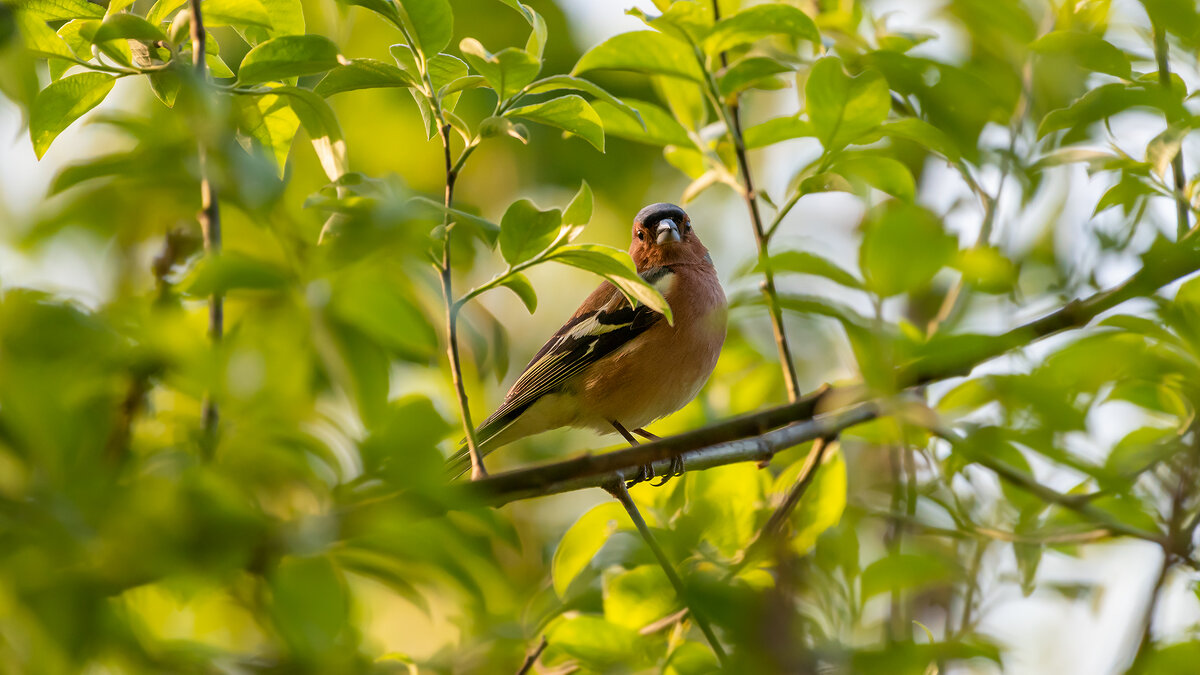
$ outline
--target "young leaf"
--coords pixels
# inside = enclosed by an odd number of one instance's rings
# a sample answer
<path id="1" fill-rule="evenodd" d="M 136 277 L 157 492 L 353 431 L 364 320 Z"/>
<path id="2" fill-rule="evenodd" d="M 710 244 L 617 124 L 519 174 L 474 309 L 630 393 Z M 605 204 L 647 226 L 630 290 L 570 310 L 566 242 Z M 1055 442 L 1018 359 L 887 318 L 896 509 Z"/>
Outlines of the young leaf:
<path id="1" fill-rule="evenodd" d="M 585 92 L 608 104 L 623 113 L 645 130 L 645 125 L 638 110 L 627 104 L 597 85 L 587 80 L 567 75 L 556 75 L 540 79 L 529 88 L 527 93 L 533 94 L 566 89 Z"/>
<path id="2" fill-rule="evenodd" d="M 561 212 L 557 209 L 541 211 L 531 201 L 524 199 L 515 202 L 508 207 L 501 221 L 499 242 L 503 258 L 512 266 L 528 260 L 544 250 L 553 242 L 561 224 Z"/>
<path id="3" fill-rule="evenodd" d="M 844 155 L 834 164 L 831 170 L 843 176 L 850 182 L 859 186 L 867 185 L 906 201 L 912 201 L 915 196 L 915 181 L 907 166 L 896 160 L 889 157 L 879 156 L 874 153 L 868 156 L 855 153 Z"/>
<path id="4" fill-rule="evenodd" d="M 271 28 L 271 22 L 267 11 L 259 0 L 203 0 L 202 8 L 204 21 L 207 27 L 211 27 L 227 25 L 242 28 L 252 26 Z"/>
<path id="5" fill-rule="evenodd" d="M 496 92 L 501 101 L 507 100 L 536 78 L 542 64 L 530 54 L 517 48 L 506 48 L 495 54 L 488 52 L 479 41 L 473 38 L 464 38 L 460 44 L 460 49 L 469 64 L 486 79 L 488 83 Z"/>
<path id="6" fill-rule="evenodd" d="M 480 217 L 458 209 L 446 209 L 443 204 L 428 198 L 418 196 L 411 199 L 409 203 L 435 211 L 439 214 L 450 213 L 454 222 L 471 227 L 489 246 L 494 246 L 501 229 L 499 225 Z"/>
<path id="7" fill-rule="evenodd" d="M 83 0 L 27 0 L 23 2 L 14 3 L 14 7 L 27 14 L 42 21 L 57 21 L 73 19 L 88 19 L 101 18 L 106 14 L 103 6 Z"/>
<path id="8" fill-rule="evenodd" d="M 107 17 L 96 31 L 92 41 L 97 43 L 116 39 L 126 39 L 156 41 L 166 41 L 166 35 L 156 26 L 151 24 L 141 17 L 126 13 L 119 13 Z"/>
<path id="9" fill-rule="evenodd" d="M 662 568 L 656 564 L 639 565 L 627 571 L 605 573 L 603 580 L 603 605 L 605 618 L 610 623 L 634 630 L 639 630 L 678 609 L 681 601 L 674 592 Z"/>
<path id="10" fill-rule="evenodd" d="M 703 42 L 703 48 L 709 54 L 715 56 L 735 46 L 753 42 L 772 35 L 785 35 L 809 41 L 815 44 L 820 45 L 820 35 L 814 22 L 810 17 L 798 8 L 781 4 L 762 4 L 750 7 L 720 21 L 715 25 Z"/>
<path id="11" fill-rule="evenodd" d="M 633 122 L 623 110 L 602 100 L 593 103 L 594 109 L 602 121 L 605 134 L 652 145 L 663 146 L 671 145 L 693 147 L 693 143 L 686 130 L 666 111 L 652 103 L 630 99 L 624 99 L 625 104 L 636 109 L 642 122 L 640 125 Z"/>
<path id="12" fill-rule="evenodd" d="M 590 221 L 593 209 L 593 194 L 589 184 L 583 180 L 578 191 L 562 213 L 562 222 L 564 226 L 585 225 Z"/>
<path id="13" fill-rule="evenodd" d="M 554 590 L 560 598 L 564 598 L 571 583 L 587 566 L 595 555 L 614 532 L 631 529 L 632 525 L 620 504 L 611 501 L 600 504 L 581 516 L 562 536 L 552 557 L 551 570 Z"/>
<path id="14" fill-rule="evenodd" d="M 592 70 L 605 69 L 630 71 L 648 74 L 671 75 L 703 83 L 705 76 L 689 46 L 682 41 L 654 31 L 637 31 L 619 34 L 591 49 L 580 58 L 571 74 L 575 75 Z"/>
<path id="15" fill-rule="evenodd" d="M 809 274 L 826 278 L 848 288 L 863 289 L 863 282 L 850 273 L 823 257 L 810 252 L 788 250 L 770 256 L 770 263 L 772 270 L 776 273 L 790 273 Z M 762 271 L 761 264 L 755 264 L 751 271 L 758 273 Z"/>
<path id="16" fill-rule="evenodd" d="M 285 97 L 273 94 L 261 96 L 235 96 L 234 100 L 239 117 L 238 126 L 264 149 L 275 163 L 278 175 L 282 179 L 285 171 L 286 161 L 300 124 L 299 119 Z"/>
<path id="17" fill-rule="evenodd" d="M 499 117 L 487 117 L 478 124 L 478 132 L 481 138 L 489 138 L 501 136 L 511 136 L 524 144 L 528 144 L 529 136 L 528 129 L 522 124 L 507 118 Z"/>
<path id="18" fill-rule="evenodd" d="M 515 272 L 506 276 L 500 283 L 514 292 L 522 302 L 530 314 L 535 313 L 537 306 L 537 298 L 535 290 L 531 283 L 525 275 L 519 272 Z"/>
<path id="19" fill-rule="evenodd" d="M 852 78 L 844 73 L 840 59 L 828 56 L 816 62 L 812 68 L 805 89 L 806 110 L 817 136 L 828 151 L 841 149 L 884 121 L 890 109 L 889 87 L 883 77 L 870 70 Z"/>
<path id="20" fill-rule="evenodd" d="M 545 258 L 592 272 L 601 276 L 618 288 L 632 303 L 639 302 L 665 315 L 669 323 L 673 323 L 673 315 L 669 306 L 659 291 L 640 277 L 627 253 L 611 247 L 588 244 L 561 246 Z"/>
<path id="21" fill-rule="evenodd" d="M 1043 54 L 1061 54 L 1069 56 L 1082 66 L 1092 71 L 1104 73 L 1123 79 L 1131 79 L 1131 67 L 1129 59 L 1120 49 L 1091 33 L 1069 30 L 1057 30 L 1044 35 L 1030 45 L 1033 50 Z"/>
<path id="22" fill-rule="evenodd" d="M 879 205 L 868 214 L 864 223 L 864 233 L 859 255 L 859 264 L 866 278 L 868 288 L 885 298 L 914 289 L 928 283 L 941 268 L 952 260 L 957 251 L 957 240 L 943 230 L 941 221 L 932 213 L 917 205 L 892 200 Z"/>
<path id="23" fill-rule="evenodd" d="M 372 59 L 352 59 L 349 63 L 335 67 L 317 84 L 313 91 L 324 98 L 337 93 L 355 90 L 373 88 L 402 87 L 412 87 L 417 85 L 408 73 L 390 64 Z"/>
<path id="24" fill-rule="evenodd" d="M 305 35 L 306 29 L 302 0 L 261 0 L 267 13 L 271 28 L 266 33 L 266 37 L 262 41 L 270 37 L 278 37 L 284 35 Z"/>
<path id="25" fill-rule="evenodd" d="M 604 128 L 601 119 L 595 110 L 582 97 L 575 95 L 567 95 L 558 98 L 512 109 L 503 114 L 507 117 L 519 117 L 535 122 L 557 127 L 581 137 L 600 151 L 604 152 Z"/>
<path id="26" fill-rule="evenodd" d="M 226 252 L 216 256 L 209 256 L 202 259 L 189 275 L 183 289 L 186 294 L 199 297 L 211 295 L 215 293 L 224 294 L 233 289 L 254 290 L 271 290 L 284 288 L 288 280 L 287 272 L 270 263 L 238 253 Z"/>
<path id="27" fill-rule="evenodd" d="M 389 0 L 343 0 L 347 5 L 360 6 L 376 13 L 384 17 L 396 27 L 402 30 L 407 30 L 399 12 L 395 4 Z"/>
<path id="28" fill-rule="evenodd" d="M 77 57 L 64 41 L 46 24 L 44 20 L 28 12 L 18 11 L 13 14 L 16 25 L 22 36 L 26 50 L 34 56 L 44 58 L 51 58 L 60 57 L 71 61 Z"/>
<path id="29" fill-rule="evenodd" d="M 147 21 L 153 25 L 158 26 L 164 22 L 172 12 L 184 4 L 187 0 L 157 0 L 145 17 Z"/>
<path id="30" fill-rule="evenodd" d="M 311 91 L 294 87 L 281 87 L 274 90 L 275 93 L 288 96 L 290 105 L 309 136 L 315 151 L 323 169 L 331 181 L 339 179 L 347 170 L 346 147 L 338 120 L 325 100 Z"/>
<path id="31" fill-rule="evenodd" d="M 55 138 L 75 120 L 102 102 L 114 85 L 115 78 L 103 73 L 87 72 L 69 76 L 52 83 L 37 95 L 30 112 L 30 133 L 36 156 L 41 159 Z"/>
<path id="32" fill-rule="evenodd" d="M 777 117 L 747 128 L 743 133 L 743 141 L 747 149 L 752 149 L 764 147 L 786 140 L 803 137 L 813 136 L 815 132 L 812 124 L 797 117 Z"/>
<path id="33" fill-rule="evenodd" d="M 242 61 L 238 75 L 238 83 L 245 85 L 255 84 L 323 72 L 337 67 L 340 63 L 340 57 L 336 45 L 327 38 L 316 35 L 289 35 L 271 39 L 250 50 Z"/>
<path id="34" fill-rule="evenodd" d="M 940 129 L 927 122 L 914 118 L 906 118 L 886 123 L 879 128 L 881 135 L 902 138 L 915 142 L 953 162 L 960 158 L 960 152 L 951 139 Z"/>
<path id="35" fill-rule="evenodd" d="M 442 51 L 450 42 L 453 32 L 453 13 L 448 0 L 399 0 L 400 17 L 410 37 L 416 44 L 412 45 L 428 58 Z"/>
<path id="36" fill-rule="evenodd" d="M 790 65 L 773 58 L 758 56 L 743 59 L 731 65 L 718 79 L 718 87 L 722 96 L 727 98 L 747 89 L 754 87 L 776 89 L 781 88 L 779 78 L 774 76 L 784 73 L 792 72 L 794 68 Z"/>
<path id="37" fill-rule="evenodd" d="M 838 524 L 846 507 L 847 499 L 847 473 L 843 453 L 837 452 L 818 468 L 804 499 L 797 508 L 792 517 L 793 533 L 791 544 L 794 550 L 801 555 L 805 555 L 815 547 L 818 537 L 826 530 Z M 803 465 L 803 459 L 796 463 Z"/>

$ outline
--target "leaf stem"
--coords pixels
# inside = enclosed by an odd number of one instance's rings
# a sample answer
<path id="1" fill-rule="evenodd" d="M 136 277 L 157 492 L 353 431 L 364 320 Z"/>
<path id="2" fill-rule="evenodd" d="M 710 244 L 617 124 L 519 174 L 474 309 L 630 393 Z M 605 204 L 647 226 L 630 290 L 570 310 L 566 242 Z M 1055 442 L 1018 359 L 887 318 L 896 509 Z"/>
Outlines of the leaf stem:
<path id="1" fill-rule="evenodd" d="M 727 667 L 727 655 L 708 622 L 692 605 L 682 580 L 654 536 L 631 497 L 623 479 L 617 479 L 603 488 L 622 504 L 644 540 L 653 553 L 679 598 L 688 608 L 690 614 L 716 655 L 722 667 Z"/>
<path id="2" fill-rule="evenodd" d="M 198 158 L 200 179 L 201 209 L 198 219 L 201 226 L 206 254 L 211 258 L 219 255 L 222 247 L 222 235 L 218 194 L 209 174 L 206 140 L 202 138 L 198 140 Z M 208 81 L 205 57 L 206 51 L 206 34 L 199 0 L 188 0 L 191 23 L 190 35 L 193 49 L 193 68 L 202 90 L 206 87 Z M 215 290 L 209 297 L 209 336 L 214 345 L 219 344 L 223 338 L 224 326 L 223 295 Z M 204 434 L 210 451 L 214 448 L 219 424 L 219 411 L 210 391 L 204 398 L 202 415 Z"/>

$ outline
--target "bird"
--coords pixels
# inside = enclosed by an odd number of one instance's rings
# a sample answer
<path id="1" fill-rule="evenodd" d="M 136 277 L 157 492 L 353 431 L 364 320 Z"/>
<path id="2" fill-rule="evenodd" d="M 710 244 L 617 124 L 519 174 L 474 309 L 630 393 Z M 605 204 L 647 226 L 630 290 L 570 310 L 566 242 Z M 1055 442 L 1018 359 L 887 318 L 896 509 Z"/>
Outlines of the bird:
<path id="1" fill-rule="evenodd" d="M 726 299 L 709 252 L 701 242 L 686 211 L 672 203 L 654 203 L 640 210 L 634 218 L 629 253 L 641 278 L 662 292 L 672 311 L 673 325 L 663 315 L 645 304 L 630 302 L 610 281 L 601 283 L 531 359 L 496 410 L 474 430 L 480 457 L 518 439 L 561 427 L 587 428 L 606 435 L 615 431 L 633 446 L 639 444 L 633 433 L 648 439 L 658 438 L 642 428 L 686 406 L 699 392 L 715 368 L 726 334 Z M 448 477 L 459 477 L 472 466 L 466 447 L 446 460 Z M 652 469 L 647 465 L 632 482 L 654 478 Z M 674 462 L 663 481 L 682 471 Z"/>

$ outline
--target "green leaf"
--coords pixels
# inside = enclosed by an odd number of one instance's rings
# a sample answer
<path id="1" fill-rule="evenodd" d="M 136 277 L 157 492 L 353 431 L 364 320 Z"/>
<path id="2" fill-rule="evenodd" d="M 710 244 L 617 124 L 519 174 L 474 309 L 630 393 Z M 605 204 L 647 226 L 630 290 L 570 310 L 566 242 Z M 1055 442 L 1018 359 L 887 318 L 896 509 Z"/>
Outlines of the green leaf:
<path id="1" fill-rule="evenodd" d="M 598 99 L 623 113 L 645 130 L 645 125 L 640 114 L 636 109 L 617 98 L 599 86 L 587 80 L 567 75 L 556 75 L 540 79 L 530 87 L 527 93 L 534 94 L 565 89 L 580 91 L 590 94 Z"/>
<path id="2" fill-rule="evenodd" d="M 518 117 L 539 123 L 557 127 L 581 137 L 600 151 L 604 152 L 604 127 L 599 115 L 582 97 L 572 94 L 542 102 L 511 109 L 503 114 L 507 117 Z"/>
<path id="3" fill-rule="evenodd" d="M 322 168 L 331 181 L 337 181 L 348 169 L 346 154 L 346 146 L 338 120 L 325 100 L 313 92 L 295 87 L 281 87 L 273 90 L 276 94 L 287 95 L 291 107 L 309 136 Z"/>
<path id="4" fill-rule="evenodd" d="M 915 289 L 929 282 L 938 271 L 952 260 L 957 251 L 957 240 L 943 230 L 941 221 L 931 212 L 914 204 L 892 200 L 875 207 L 866 217 L 862 244 L 859 253 L 859 264 L 866 278 L 868 288 L 883 297 L 888 297 Z"/>
<path id="5" fill-rule="evenodd" d="M 18 11 L 13 14 L 16 25 L 22 36 L 26 50 L 34 56 L 45 58 L 61 57 L 70 60 L 75 60 L 76 56 L 64 41 L 46 24 L 44 20 L 28 12 Z"/>
<path id="6" fill-rule="evenodd" d="M 282 179 L 285 173 L 286 161 L 300 124 L 299 120 L 286 97 L 272 94 L 261 96 L 235 96 L 234 100 L 239 117 L 238 127 L 261 146 L 275 163 L 278 175 Z"/>
<path id="7" fill-rule="evenodd" d="M 93 38 L 93 42 L 102 42 L 115 39 L 128 39 L 154 41 L 166 41 L 166 35 L 157 27 L 138 16 L 126 13 L 119 13 L 106 18 L 97 30 Z"/>
<path id="8" fill-rule="evenodd" d="M 805 89 L 806 110 L 817 136 L 827 151 L 837 150 L 852 142 L 884 121 L 890 109 L 890 100 L 888 86 L 884 78 L 874 71 L 866 71 L 853 79 L 844 73 L 840 59 L 827 57 L 816 62 L 812 68 Z"/>
<path id="9" fill-rule="evenodd" d="M 204 257 L 197 265 L 184 285 L 184 292 L 192 296 L 205 297 L 214 294 L 225 294 L 234 289 L 249 290 L 275 290 L 284 288 L 288 284 L 289 277 L 288 273 L 274 265 L 236 252 L 225 252 L 218 255 Z"/>
<path id="10" fill-rule="evenodd" d="M 528 144 L 529 138 L 529 132 L 525 125 L 503 117 L 488 117 L 480 121 L 478 128 L 478 133 L 481 138 L 491 138 L 501 136 L 511 136 L 524 144 Z"/>
<path id="11" fill-rule="evenodd" d="M 953 162 L 958 160 L 961 155 L 951 139 L 941 130 L 929 123 L 915 118 L 906 118 L 886 123 L 879 128 L 881 135 L 902 138 L 915 142 Z"/>
<path id="12" fill-rule="evenodd" d="M 546 259 L 569 265 L 598 274 L 614 285 L 633 303 L 641 303 L 665 315 L 669 323 L 674 323 L 670 307 L 659 291 L 640 277 L 627 253 L 611 247 L 589 244 L 563 246 L 553 251 Z"/>
<path id="13" fill-rule="evenodd" d="M 270 573 L 270 609 L 273 620 L 271 625 L 276 628 L 292 650 L 308 659 L 327 654 L 334 650 L 339 635 L 346 630 L 349 622 L 350 603 L 344 579 L 327 557 L 306 557 L 288 556 Z"/>
<path id="14" fill-rule="evenodd" d="M 494 244 L 501 230 L 500 226 L 483 218 L 458 209 L 446 209 L 443 204 L 425 197 L 412 197 L 410 203 L 434 210 L 439 214 L 450 213 L 454 222 L 464 224 L 475 230 L 490 246 Z"/>
<path id="15" fill-rule="evenodd" d="M 814 549 L 819 535 L 839 523 L 847 503 L 847 475 L 844 457 L 839 451 L 818 467 L 810 485 L 791 519 L 793 530 L 791 541 L 792 548 L 801 555 L 806 555 Z M 795 463 L 802 466 L 805 460 L 800 460 Z"/>
<path id="16" fill-rule="evenodd" d="M 788 250 L 770 256 L 770 263 L 772 270 L 776 273 L 789 273 L 808 274 L 823 277 L 849 288 L 864 289 L 863 283 L 853 275 L 825 258 L 810 252 Z M 761 264 L 756 264 L 751 271 L 761 274 L 762 268 Z"/>
<path id="17" fill-rule="evenodd" d="M 1003 293 L 1012 289 L 1017 280 L 1017 270 L 1014 264 L 996 248 L 984 246 L 958 251 L 953 266 L 961 271 L 964 280 L 984 292 Z"/>
<path id="18" fill-rule="evenodd" d="M 326 37 L 315 35 L 289 35 L 271 39 L 250 50 L 242 61 L 238 75 L 238 84 L 249 85 L 323 72 L 337 67 L 340 63 L 340 56 L 336 45 Z"/>
<path id="19" fill-rule="evenodd" d="M 157 0 L 146 15 L 146 20 L 153 25 L 158 26 L 165 21 L 173 11 L 185 4 L 186 0 Z"/>
<path id="20" fill-rule="evenodd" d="M 26 0 L 22 2 L 14 3 L 13 7 L 32 17 L 45 21 L 57 21 L 73 19 L 91 19 L 100 18 L 105 15 L 105 8 L 101 5 L 83 0 Z"/>
<path id="21" fill-rule="evenodd" d="M 352 59 L 349 63 L 332 68 L 328 73 L 316 86 L 313 91 L 324 98 L 337 93 L 370 88 L 412 87 L 417 85 L 408 73 L 393 65 L 372 59 Z"/>
<path id="22" fill-rule="evenodd" d="M 596 506 L 581 516 L 566 532 L 559 541 L 551 562 L 551 571 L 554 589 L 559 598 L 564 598 L 571 583 L 588 565 L 595 555 L 615 531 L 632 529 L 632 525 L 620 504 L 610 501 Z"/>
<path id="23" fill-rule="evenodd" d="M 561 213 L 558 209 L 540 210 L 529 200 L 523 199 L 515 202 L 509 206 L 502 218 L 500 229 L 499 243 L 503 257 L 509 265 L 515 265 L 528 260 L 545 250 L 555 239 L 561 224 Z"/>
<path id="24" fill-rule="evenodd" d="M 870 155 L 846 154 L 841 156 L 831 169 L 846 178 L 850 183 L 858 186 L 867 185 L 906 201 L 912 201 L 915 196 L 915 181 L 907 166 L 894 159 L 874 153 Z"/>
<path id="25" fill-rule="evenodd" d="M 277 37 L 285 35 L 306 35 L 306 26 L 302 0 L 261 0 L 267 14 L 271 28 L 268 33 L 268 37 Z"/>
<path id="26" fill-rule="evenodd" d="M 622 70 L 642 73 L 675 76 L 702 83 L 705 77 L 690 47 L 682 41 L 654 31 L 638 31 L 619 34 L 594 47 L 580 58 L 571 74 L 575 75 L 592 70 Z"/>
<path id="27" fill-rule="evenodd" d="M 519 272 L 515 272 L 506 276 L 500 283 L 514 292 L 522 302 L 530 314 L 535 313 L 537 306 L 537 298 L 535 290 L 531 283 L 525 275 Z"/>
<path id="28" fill-rule="evenodd" d="M 752 464 L 742 463 L 691 474 L 686 479 L 687 516 L 701 525 L 703 542 L 717 549 L 724 556 L 733 557 L 749 543 L 755 534 L 759 514 L 764 504 L 764 473 Z"/>
<path id="29" fill-rule="evenodd" d="M 390 0 L 343 0 L 348 5 L 359 6 L 381 15 L 396 27 L 402 30 L 407 30 L 398 10 L 396 5 Z"/>
<path id="30" fill-rule="evenodd" d="M 564 226 L 579 226 L 586 225 L 590 220 L 593 210 L 593 193 L 588 183 L 584 180 L 576 194 L 564 210 L 562 216 L 562 222 Z"/>
<path id="31" fill-rule="evenodd" d="M 1176 156 L 1180 153 L 1183 141 L 1192 129 L 1190 125 L 1182 122 L 1172 122 L 1164 131 L 1149 142 L 1147 146 L 1145 159 L 1155 173 L 1165 180 L 1167 170 Z"/>
<path id="32" fill-rule="evenodd" d="M 453 14 L 449 0 L 399 0 L 400 17 L 410 37 L 416 44 L 412 45 L 428 58 L 444 50 L 449 43 L 453 34 Z"/>
<path id="33" fill-rule="evenodd" d="M 259 0 L 203 0 L 202 9 L 204 22 L 207 28 L 226 25 L 237 27 L 259 26 L 265 28 L 271 28 L 271 21 L 266 9 Z"/>
<path id="34" fill-rule="evenodd" d="M 747 149 L 754 149 L 768 146 L 781 141 L 810 136 L 815 136 L 814 126 L 808 122 L 797 117 L 780 117 L 771 119 L 748 128 L 743 133 L 743 141 Z"/>
<path id="35" fill-rule="evenodd" d="M 42 158 L 55 138 L 75 120 L 102 102 L 114 85 L 115 78 L 110 75 L 94 72 L 87 72 L 69 76 L 54 82 L 38 93 L 30 112 L 30 134 L 37 159 Z"/>
<path id="36" fill-rule="evenodd" d="M 437 347 L 437 335 L 421 307 L 415 303 L 412 292 L 379 272 L 355 270 L 336 279 L 330 304 L 331 311 L 340 320 L 368 336 L 373 345 L 380 345 L 418 363 L 433 357 Z"/>
<path id="37" fill-rule="evenodd" d="M 1160 110 L 1172 119 L 1184 117 L 1186 113 L 1179 92 L 1166 90 L 1157 84 L 1138 84 L 1110 83 L 1090 90 L 1067 107 L 1052 111 L 1044 117 L 1038 128 L 1038 138 L 1043 137 L 1052 132 L 1066 129 L 1081 130 L 1093 124 L 1134 107 L 1151 107 Z"/>
<path id="38" fill-rule="evenodd" d="M 889 555 L 874 562 L 863 571 L 861 584 L 863 602 L 877 595 L 895 590 L 912 590 L 950 583 L 956 576 L 956 569 L 942 558 L 931 555 L 910 554 Z"/>
<path id="39" fill-rule="evenodd" d="M 548 631 L 547 638 L 556 650 L 561 650 L 583 663 L 590 671 L 609 672 L 619 666 L 629 666 L 642 658 L 642 638 L 633 630 L 616 625 L 594 616 L 580 615 L 565 620 Z"/>
<path id="40" fill-rule="evenodd" d="M 609 623 L 636 631 L 678 610 L 681 604 L 663 569 L 658 564 L 649 564 L 635 567 L 627 571 L 606 573 L 602 581 L 604 617 Z"/>
<path id="41" fill-rule="evenodd" d="M 773 58 L 758 56 L 752 56 L 741 60 L 729 66 L 718 78 L 718 87 L 722 96 L 727 98 L 750 88 L 777 89 L 787 85 L 776 76 L 783 73 L 789 73 L 795 70 L 792 66 Z"/>
<path id="42" fill-rule="evenodd" d="M 1131 79 L 1131 67 L 1129 59 L 1120 49 L 1091 33 L 1067 30 L 1059 30 L 1048 33 L 1032 43 L 1031 48 L 1040 54 L 1059 54 L 1069 56 L 1085 68 L 1124 79 Z"/>
<path id="43" fill-rule="evenodd" d="M 535 79 L 541 66 L 541 62 L 522 49 L 506 48 L 494 54 L 485 49 L 479 41 L 473 38 L 465 38 L 460 43 L 460 49 L 469 64 L 486 79 L 488 83 L 496 92 L 501 101 L 506 101 Z"/>
<path id="44" fill-rule="evenodd" d="M 703 42 L 703 48 L 709 54 L 715 56 L 733 47 L 743 44 L 754 42 L 772 35 L 784 35 L 820 44 L 820 35 L 814 22 L 810 17 L 798 8 L 782 4 L 762 4 L 750 7 L 717 22 Z"/>
<path id="45" fill-rule="evenodd" d="M 634 124 L 623 110 L 602 100 L 594 102 L 594 109 L 602 121 L 605 134 L 657 146 L 671 145 L 693 147 L 693 143 L 686 130 L 667 112 L 655 104 L 631 99 L 624 99 L 624 103 L 636 109 L 644 124 Z"/>

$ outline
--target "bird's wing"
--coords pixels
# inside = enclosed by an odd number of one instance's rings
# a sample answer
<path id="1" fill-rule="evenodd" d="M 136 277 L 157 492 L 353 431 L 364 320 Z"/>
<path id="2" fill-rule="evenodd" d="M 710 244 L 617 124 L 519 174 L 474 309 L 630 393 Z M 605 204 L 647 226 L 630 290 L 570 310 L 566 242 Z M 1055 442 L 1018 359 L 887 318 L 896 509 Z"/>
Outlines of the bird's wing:
<path id="1" fill-rule="evenodd" d="M 570 379 L 629 342 L 663 319 L 663 315 L 644 305 L 633 306 L 607 282 L 592 294 L 577 313 L 547 341 L 531 360 L 508 393 L 502 405 L 476 429 L 477 442 L 482 445 L 511 424 L 541 397 L 557 390 Z M 652 284 L 661 280 L 672 271 L 668 268 L 660 267 L 645 271 L 640 275 Z M 464 449 L 448 460 L 448 465 L 460 465 L 465 454 Z"/>

